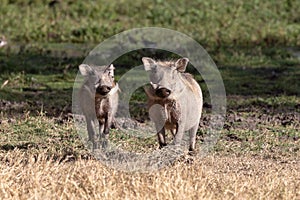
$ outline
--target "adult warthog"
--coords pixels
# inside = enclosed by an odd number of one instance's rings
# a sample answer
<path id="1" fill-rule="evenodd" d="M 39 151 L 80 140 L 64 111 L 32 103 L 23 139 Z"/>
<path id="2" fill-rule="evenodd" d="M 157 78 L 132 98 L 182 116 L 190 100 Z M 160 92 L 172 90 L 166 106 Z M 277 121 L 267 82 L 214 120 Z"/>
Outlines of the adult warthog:
<path id="1" fill-rule="evenodd" d="M 181 144 L 182 139 L 185 132 L 189 131 L 189 150 L 194 152 L 196 139 L 196 135 L 199 123 L 201 117 L 203 100 L 202 97 L 202 92 L 200 87 L 191 74 L 185 73 L 186 67 L 189 61 L 187 58 L 181 58 L 176 61 L 156 61 L 145 56 L 142 60 L 146 71 L 150 71 L 149 77 L 151 86 L 144 88 L 148 98 L 148 106 L 150 118 L 155 124 L 160 148 L 166 146 L 165 130 L 170 130 L 174 137 L 173 143 L 176 145 Z"/>
<path id="2" fill-rule="evenodd" d="M 84 82 L 79 92 L 80 104 L 81 107 L 86 119 L 88 133 L 89 137 L 89 141 L 93 142 L 94 146 L 95 137 L 94 126 L 95 113 L 97 119 L 99 123 L 99 134 L 101 138 L 108 139 L 109 130 L 114 119 L 114 116 L 117 110 L 118 104 L 118 93 L 119 87 L 114 81 L 114 67 L 112 64 L 108 66 L 103 66 L 93 67 L 86 64 L 82 64 L 78 67 L 80 72 L 85 78 Z"/>

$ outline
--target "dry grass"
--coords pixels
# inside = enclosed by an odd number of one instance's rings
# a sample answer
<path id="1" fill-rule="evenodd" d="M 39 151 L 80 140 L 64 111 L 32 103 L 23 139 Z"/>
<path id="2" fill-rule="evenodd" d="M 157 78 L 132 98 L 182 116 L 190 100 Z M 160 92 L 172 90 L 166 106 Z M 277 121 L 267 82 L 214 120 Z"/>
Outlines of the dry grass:
<path id="1" fill-rule="evenodd" d="M 5 153 L 1 153 L 0 172 L 0 197 L 3 199 L 290 199 L 300 199 L 300 170 L 298 158 L 277 160 L 265 159 L 261 157 L 245 156 L 241 157 L 231 156 L 210 155 L 205 158 L 190 163 L 185 159 L 159 171 L 151 173 L 127 173 L 113 170 L 102 165 L 99 161 L 93 160 L 80 160 L 69 162 L 59 162 L 48 158 L 45 153 L 35 157 L 33 154 L 28 155 L 17 150 L 13 150 Z"/>

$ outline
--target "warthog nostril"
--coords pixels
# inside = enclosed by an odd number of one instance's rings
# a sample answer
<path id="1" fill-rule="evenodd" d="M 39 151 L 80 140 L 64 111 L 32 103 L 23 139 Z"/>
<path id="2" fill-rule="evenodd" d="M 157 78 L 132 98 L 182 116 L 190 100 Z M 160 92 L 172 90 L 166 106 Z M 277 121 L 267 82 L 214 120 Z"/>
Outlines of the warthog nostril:
<path id="1" fill-rule="evenodd" d="M 171 91 L 169 89 L 165 88 L 159 88 L 161 89 L 157 89 L 156 92 L 155 92 L 158 97 L 164 98 L 168 97 L 171 93 Z"/>
<path id="2" fill-rule="evenodd" d="M 96 91 L 98 93 L 102 95 L 105 95 L 111 91 L 112 87 L 108 86 L 101 86 L 97 88 Z"/>
<path id="3" fill-rule="evenodd" d="M 105 86 L 105 89 L 109 91 L 111 90 L 111 87 L 109 86 Z"/>

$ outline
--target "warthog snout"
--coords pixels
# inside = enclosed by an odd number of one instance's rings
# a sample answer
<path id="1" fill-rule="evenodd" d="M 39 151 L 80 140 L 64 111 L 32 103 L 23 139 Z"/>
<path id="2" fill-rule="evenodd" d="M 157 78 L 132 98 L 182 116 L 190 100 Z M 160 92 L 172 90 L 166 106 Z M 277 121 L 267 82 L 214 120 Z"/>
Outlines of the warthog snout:
<path id="1" fill-rule="evenodd" d="M 164 98 L 168 97 L 171 93 L 171 91 L 169 89 L 165 88 L 158 88 L 160 89 L 156 89 L 155 94 L 159 97 Z"/>
<path id="2" fill-rule="evenodd" d="M 155 91 L 155 95 L 161 98 L 166 98 L 171 94 L 171 90 L 165 87 L 161 86 L 160 86 L 157 84 L 150 82 L 150 83 L 152 87 Z"/>
<path id="3" fill-rule="evenodd" d="M 104 95 L 108 94 L 111 90 L 112 88 L 110 86 L 102 85 L 104 86 L 100 86 L 96 88 L 96 93 L 100 93 L 98 94 Z"/>

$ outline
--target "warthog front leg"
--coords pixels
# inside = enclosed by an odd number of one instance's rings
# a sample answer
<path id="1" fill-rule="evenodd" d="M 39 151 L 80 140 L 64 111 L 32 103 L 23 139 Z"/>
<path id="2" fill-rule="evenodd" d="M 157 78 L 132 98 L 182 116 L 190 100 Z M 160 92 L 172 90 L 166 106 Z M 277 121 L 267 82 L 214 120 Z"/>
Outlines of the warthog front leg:
<path id="1" fill-rule="evenodd" d="M 158 135 L 159 147 L 162 148 L 168 144 L 166 144 L 165 133 L 165 128 L 163 127 L 159 132 L 158 130 L 157 137 Z"/>
<path id="2" fill-rule="evenodd" d="M 184 128 L 183 126 L 178 124 L 177 129 L 177 133 L 176 131 L 173 143 L 175 145 L 180 145 L 184 134 Z"/>
<path id="3" fill-rule="evenodd" d="M 178 124 L 176 124 L 176 128 L 174 128 L 170 129 L 171 134 L 172 134 L 174 140 L 177 130 Z"/>
<path id="4" fill-rule="evenodd" d="M 189 150 L 190 151 L 194 151 L 195 149 L 196 138 L 196 134 L 198 129 L 198 123 L 193 127 L 189 130 L 190 143 Z"/>
<path id="5" fill-rule="evenodd" d="M 105 119 L 104 128 L 103 135 L 104 133 L 104 137 L 106 140 L 107 138 L 108 140 L 109 134 L 110 127 L 112 123 L 112 117 L 110 113 L 108 113 L 108 115 Z"/>
<path id="6" fill-rule="evenodd" d="M 103 121 L 99 121 L 99 143 L 100 147 L 105 148 L 107 147 L 107 140 L 105 136 L 105 128 L 106 130 L 105 123 L 106 125 L 105 121 L 103 124 Z"/>
<path id="7" fill-rule="evenodd" d="M 108 116 L 105 117 L 104 122 L 104 123 L 99 121 L 100 140 L 101 142 L 102 148 L 107 148 L 108 146 L 109 132 L 112 121 L 112 117 L 108 115 Z"/>
<path id="8" fill-rule="evenodd" d="M 104 133 L 104 130 L 105 126 L 103 122 L 99 121 L 99 134 L 100 138 L 102 138 Z"/>
<path id="9" fill-rule="evenodd" d="M 87 128 L 88 134 L 88 140 L 94 143 L 95 137 L 94 139 L 95 135 L 94 127 L 95 123 L 94 125 L 94 120 L 91 118 L 86 117 Z"/>
<path id="10" fill-rule="evenodd" d="M 94 130 L 95 126 L 95 121 L 92 119 L 94 118 L 86 117 L 87 128 L 88 134 L 88 141 L 92 143 L 92 148 L 95 149 L 96 147 L 96 140 L 95 135 L 96 137 L 95 128 Z"/>

